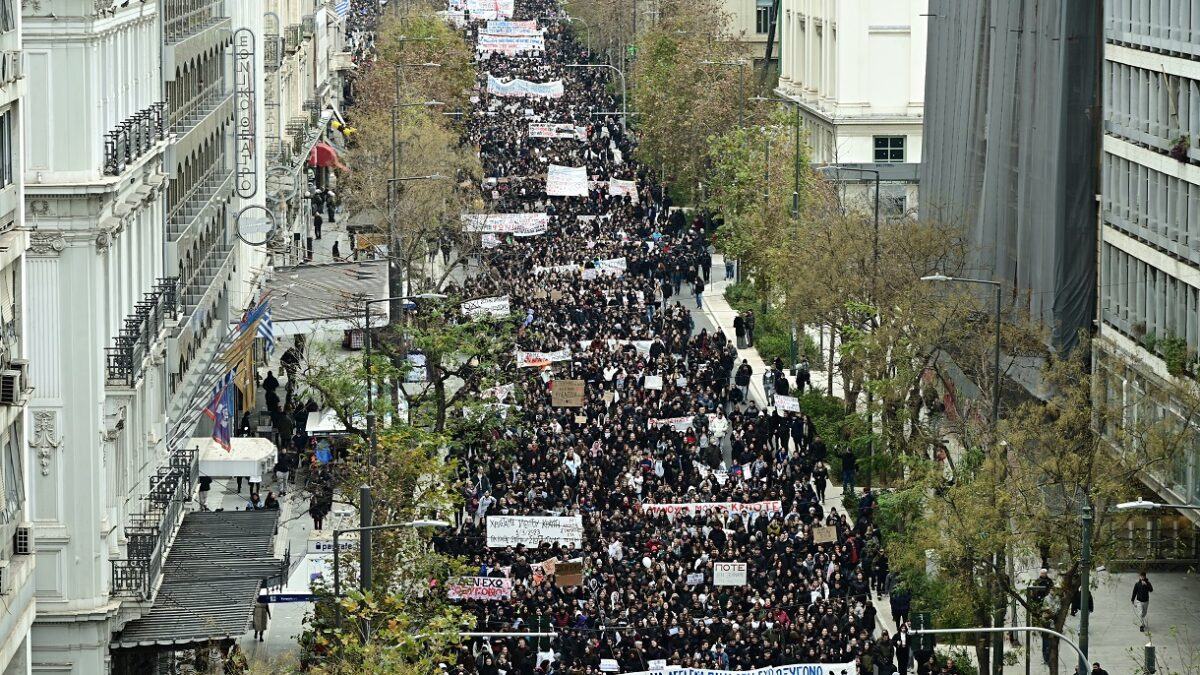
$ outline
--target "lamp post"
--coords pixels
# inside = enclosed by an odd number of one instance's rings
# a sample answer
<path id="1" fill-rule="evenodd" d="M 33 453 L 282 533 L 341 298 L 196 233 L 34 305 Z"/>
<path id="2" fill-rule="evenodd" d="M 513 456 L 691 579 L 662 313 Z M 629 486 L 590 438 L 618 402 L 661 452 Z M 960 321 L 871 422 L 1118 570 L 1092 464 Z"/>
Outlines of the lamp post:
<path id="1" fill-rule="evenodd" d="M 1054 637 L 1066 643 L 1075 651 L 1079 658 L 1079 675 L 1088 675 L 1088 658 L 1086 652 L 1078 645 L 1063 634 L 1047 628 L 1031 626 L 1014 626 L 1007 628 L 974 627 L 947 629 L 932 629 L 920 628 L 911 630 L 910 635 L 921 635 L 958 634 L 962 633 L 973 634 L 995 634 L 1002 642 L 1004 633 L 1009 631 L 1018 632 L 1034 632 Z"/>
<path id="2" fill-rule="evenodd" d="M 398 213 L 398 200 L 396 196 L 399 183 L 422 180 L 449 180 L 449 177 L 437 174 L 419 176 L 397 177 L 387 179 L 389 200 L 388 209 L 388 244 L 389 248 L 388 263 L 388 290 L 392 293 L 402 293 L 406 291 L 405 287 L 409 274 L 409 261 L 404 252 L 404 245 L 396 220 Z M 398 263 L 403 265 L 403 275 L 399 274 L 397 269 Z"/>
<path id="3" fill-rule="evenodd" d="M 706 59 L 699 62 L 702 65 L 737 66 L 739 70 L 739 105 L 738 126 L 741 127 L 744 123 L 744 104 L 746 100 L 744 88 L 745 83 L 744 68 L 747 64 L 746 59 L 739 59 L 732 61 L 715 61 Z"/>
<path id="4" fill-rule="evenodd" d="M 429 293 L 412 296 L 402 296 L 363 300 L 364 320 L 364 366 L 366 385 L 366 401 L 367 405 L 366 420 L 369 449 L 368 458 L 368 476 L 373 479 L 373 469 L 376 463 L 377 451 L 376 417 L 373 405 L 373 383 L 371 373 L 371 332 L 370 328 L 371 314 L 370 309 L 371 305 L 386 302 L 416 299 L 445 299 L 445 295 Z M 371 484 L 360 485 L 360 529 L 361 533 L 360 552 L 360 582 L 365 591 L 371 589 L 371 546 L 372 518 L 372 505 Z M 335 557 L 337 554 L 336 538 L 338 534 L 335 529 Z"/>
<path id="5" fill-rule="evenodd" d="M 576 63 L 572 64 L 565 64 L 565 67 L 572 68 L 593 68 L 610 69 L 617 73 L 620 79 L 622 95 L 622 119 L 621 123 L 623 132 L 627 127 L 627 119 L 628 115 L 627 106 L 627 97 L 626 80 L 625 75 L 620 68 L 609 64 L 583 64 Z"/>
<path id="6" fill-rule="evenodd" d="M 994 434 L 998 427 L 1001 367 L 1000 362 L 1002 294 L 1002 285 L 999 281 L 967 278 L 957 278 L 944 275 L 929 275 L 921 278 L 921 281 L 964 283 L 987 285 L 995 287 L 995 337 L 992 392 L 991 422 Z M 998 675 L 1002 675 L 1003 632 L 996 632 L 993 643 L 993 671 Z M 1001 606 L 996 608 L 994 620 L 1000 628 L 1004 625 L 1004 608 Z M 1003 555 L 998 553 L 993 562 L 997 575 L 1004 565 Z M 996 590 L 998 604 L 1002 602 L 1000 591 Z"/>

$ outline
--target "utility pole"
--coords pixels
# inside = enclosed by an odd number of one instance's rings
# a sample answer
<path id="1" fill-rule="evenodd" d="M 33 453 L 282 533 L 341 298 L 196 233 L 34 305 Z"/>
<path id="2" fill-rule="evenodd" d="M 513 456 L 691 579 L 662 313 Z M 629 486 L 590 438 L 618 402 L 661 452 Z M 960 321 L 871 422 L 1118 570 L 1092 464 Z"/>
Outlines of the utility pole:
<path id="1" fill-rule="evenodd" d="M 1092 540 L 1093 512 L 1089 497 L 1085 494 L 1085 500 L 1082 510 L 1082 544 L 1080 582 L 1080 607 L 1081 613 L 1079 633 L 1079 646 L 1084 653 L 1088 652 L 1089 640 L 1090 586 L 1091 552 Z M 1078 675 L 1088 675 L 1087 671 L 1081 671 Z"/>

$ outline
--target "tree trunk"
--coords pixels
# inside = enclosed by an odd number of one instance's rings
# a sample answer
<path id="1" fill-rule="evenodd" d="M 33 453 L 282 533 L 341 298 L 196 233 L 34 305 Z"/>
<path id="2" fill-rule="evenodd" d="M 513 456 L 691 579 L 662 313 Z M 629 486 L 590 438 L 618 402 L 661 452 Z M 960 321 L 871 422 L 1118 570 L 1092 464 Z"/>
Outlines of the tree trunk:
<path id="1" fill-rule="evenodd" d="M 445 429 L 447 401 L 445 383 L 446 375 L 440 365 L 440 358 L 429 358 L 429 375 L 433 382 L 434 388 L 434 402 L 436 411 L 435 418 L 434 431 L 440 433 Z"/>

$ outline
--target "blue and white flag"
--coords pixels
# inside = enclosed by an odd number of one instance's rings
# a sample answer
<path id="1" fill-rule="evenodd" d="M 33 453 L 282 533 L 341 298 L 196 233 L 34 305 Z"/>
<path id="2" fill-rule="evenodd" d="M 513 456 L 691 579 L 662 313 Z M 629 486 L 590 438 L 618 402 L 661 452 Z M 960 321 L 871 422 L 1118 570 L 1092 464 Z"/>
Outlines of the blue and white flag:
<path id="1" fill-rule="evenodd" d="M 266 349 L 268 353 L 273 353 L 275 346 L 275 339 L 271 317 L 269 300 L 265 300 L 249 312 L 239 325 L 239 329 L 244 331 L 251 325 L 256 326 L 256 336 L 264 339 L 266 343 Z"/>
<path id="2" fill-rule="evenodd" d="M 339 0 L 335 6 L 335 12 L 338 17 L 346 17 L 349 13 L 351 1 L 349 0 Z"/>

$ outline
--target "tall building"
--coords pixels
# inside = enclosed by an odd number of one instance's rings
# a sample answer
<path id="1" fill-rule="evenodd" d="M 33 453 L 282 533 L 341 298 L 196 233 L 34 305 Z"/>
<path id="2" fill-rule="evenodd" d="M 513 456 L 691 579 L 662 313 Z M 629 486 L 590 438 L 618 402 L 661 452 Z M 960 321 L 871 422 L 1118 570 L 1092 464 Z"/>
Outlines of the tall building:
<path id="1" fill-rule="evenodd" d="M 1106 0 L 1104 11 L 1103 83 L 1104 91 L 1098 297 L 1099 337 L 1095 362 L 1109 402 L 1124 407 L 1132 422 L 1187 414 L 1178 401 L 1163 401 L 1158 395 L 1170 384 L 1192 386 L 1200 370 L 1195 356 L 1200 347 L 1200 38 L 1200 7 L 1186 0 Z M 1200 505 L 1200 440 L 1168 466 L 1150 470 L 1147 480 L 1170 501 Z"/>
<path id="2" fill-rule="evenodd" d="M 928 22 L 928 65 L 925 86 L 925 127 L 921 174 L 921 215 L 925 218 L 964 225 L 971 245 L 970 275 L 1005 282 L 1005 298 L 1048 328 L 1055 347 L 1069 347 L 1094 318 L 1098 125 L 1100 121 L 1098 91 L 1100 3 L 1090 0 L 930 0 L 927 15 L 916 20 Z"/>
<path id="3" fill-rule="evenodd" d="M 724 0 L 724 9 L 731 16 L 731 31 L 743 49 L 742 57 L 749 60 L 753 77 L 759 77 L 764 66 L 769 68 L 772 75 L 778 75 L 778 61 L 780 53 L 780 37 L 777 31 L 774 37 L 770 60 L 767 59 L 766 49 L 772 18 L 772 12 L 778 0 Z"/>
<path id="4" fill-rule="evenodd" d="M 21 50 L 21 20 L 18 3 L 11 0 L 0 0 L 0 607 L 0 673 L 11 675 L 30 673 L 30 631 L 35 614 L 32 514 L 29 501 L 30 481 L 41 465 L 25 455 L 29 438 L 37 442 L 44 416 L 26 417 L 26 402 L 29 396 L 27 349 L 28 337 L 25 310 L 27 228 L 23 228 L 22 155 L 23 100 L 26 89 Z"/>
<path id="5" fill-rule="evenodd" d="M 844 172 L 842 178 L 873 183 L 875 169 L 884 172 L 880 194 L 881 210 L 894 215 L 917 209 L 916 166 L 922 159 L 926 56 L 926 0 L 782 0 L 777 30 L 782 49 L 777 93 L 800 106 L 801 124 L 807 132 L 813 162 L 863 168 L 869 171 Z M 871 202 L 874 189 L 857 193 Z"/>

